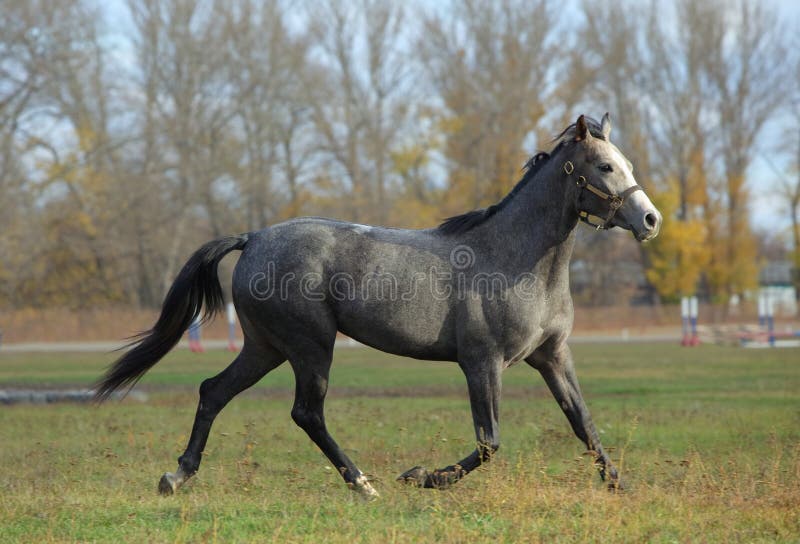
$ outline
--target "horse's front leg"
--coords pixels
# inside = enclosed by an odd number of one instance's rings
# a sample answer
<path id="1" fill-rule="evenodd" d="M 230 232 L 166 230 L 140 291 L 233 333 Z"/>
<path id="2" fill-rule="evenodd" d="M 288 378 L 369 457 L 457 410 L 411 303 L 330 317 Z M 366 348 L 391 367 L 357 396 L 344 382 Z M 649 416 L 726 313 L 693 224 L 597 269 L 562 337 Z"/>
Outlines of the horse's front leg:
<path id="1" fill-rule="evenodd" d="M 476 449 L 469 455 L 454 465 L 431 471 L 419 466 L 413 468 L 400 475 L 396 480 L 427 488 L 445 489 L 458 481 L 483 463 L 489 461 L 499 447 L 498 407 L 501 391 L 501 362 L 484 362 L 477 364 L 461 363 L 461 367 L 466 376 L 477 443 Z"/>
<path id="2" fill-rule="evenodd" d="M 609 489 L 622 489 L 617 470 L 613 465 L 610 458 L 603 448 L 597 431 L 581 393 L 575 372 L 571 351 L 566 343 L 562 343 L 559 347 L 545 356 L 541 353 L 536 353 L 525 361 L 540 372 L 559 405 L 567 417 L 577 437 L 586 444 L 587 449 L 595 455 L 597 465 L 602 479 L 609 482 Z"/>

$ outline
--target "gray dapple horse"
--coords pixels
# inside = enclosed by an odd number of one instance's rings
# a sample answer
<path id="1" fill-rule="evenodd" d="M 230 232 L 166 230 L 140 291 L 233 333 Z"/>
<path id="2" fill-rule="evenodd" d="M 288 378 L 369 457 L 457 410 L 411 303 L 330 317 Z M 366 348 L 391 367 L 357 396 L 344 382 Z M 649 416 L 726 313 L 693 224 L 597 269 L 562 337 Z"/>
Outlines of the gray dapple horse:
<path id="1" fill-rule="evenodd" d="M 132 385 L 177 344 L 186 328 L 203 310 L 208 318 L 223 307 L 223 298 L 217 275 L 217 264 L 229 251 L 242 250 L 233 278 L 233 298 L 244 333 L 243 350 L 222 373 L 203 382 L 192 433 L 176 472 L 162 475 L 159 492 L 170 495 L 198 470 L 212 422 L 223 407 L 234 397 L 288 359 L 296 377 L 296 394 L 291 416 L 339 470 L 348 486 L 369 497 L 378 493 L 327 431 L 323 410 L 337 331 L 385 352 L 422 359 L 456 361 L 466 376 L 478 448 L 458 463 L 432 472 L 416 466 L 397 478 L 422 487 L 444 489 L 490 459 L 499 446 L 498 412 L 502 370 L 522 360 L 540 372 L 576 434 L 594 454 L 601 477 L 616 488 L 619 477 L 602 445 L 580 391 L 567 342 L 574 316 L 567 274 L 579 218 L 602 229 L 617 226 L 631 230 L 639 242 L 655 237 L 662 217 L 633 178 L 631 164 L 609 140 L 610 122 L 606 113 L 601 123 L 582 116 L 561 134 L 550 154 L 540 153 L 528 162 L 523 178 L 500 203 L 449 219 L 435 229 L 410 230 L 375 227 L 317 218 L 294 219 L 256 232 L 223 238 L 203 245 L 186 263 L 167 294 L 160 317 L 109 370 L 97 385 L 97 399 L 105 399 L 116 389 Z M 589 216 L 602 219 L 597 225 L 590 222 Z"/>

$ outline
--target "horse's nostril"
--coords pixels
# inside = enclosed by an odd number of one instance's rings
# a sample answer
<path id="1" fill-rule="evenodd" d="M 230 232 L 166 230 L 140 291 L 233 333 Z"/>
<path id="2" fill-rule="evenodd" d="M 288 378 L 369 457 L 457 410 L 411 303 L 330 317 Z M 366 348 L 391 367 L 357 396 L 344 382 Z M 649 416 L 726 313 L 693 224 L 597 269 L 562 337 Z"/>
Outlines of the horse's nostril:
<path id="1" fill-rule="evenodd" d="M 652 230 L 656 226 L 657 222 L 657 217 L 654 213 L 650 212 L 644 215 L 646 216 L 644 218 L 645 224 L 648 228 Z"/>

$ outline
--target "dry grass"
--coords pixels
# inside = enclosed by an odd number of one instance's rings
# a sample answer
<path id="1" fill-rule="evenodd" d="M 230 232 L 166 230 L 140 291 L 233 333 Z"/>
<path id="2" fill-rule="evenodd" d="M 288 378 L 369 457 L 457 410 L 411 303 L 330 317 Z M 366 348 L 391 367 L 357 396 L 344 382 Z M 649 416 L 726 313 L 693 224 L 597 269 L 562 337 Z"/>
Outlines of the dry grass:
<path id="1" fill-rule="evenodd" d="M 186 441 L 194 411 L 195 395 L 182 388 L 170 392 L 166 384 L 182 381 L 165 370 L 150 377 L 151 387 L 162 383 L 146 405 L 130 401 L 94 407 L 70 405 L 4 407 L 0 412 L 0 524 L 3 542 L 601 542 L 800 542 L 800 382 L 799 351 L 689 350 L 663 346 L 580 346 L 576 351 L 586 396 L 607 445 L 621 466 L 630 489 L 617 495 L 605 491 L 553 400 L 542 393 L 541 381 L 527 369 L 514 367 L 506 375 L 509 394 L 502 404 L 503 446 L 491 464 L 468 477 L 451 491 L 435 492 L 403 487 L 393 477 L 413 465 L 438 466 L 453 462 L 473 447 L 467 402 L 458 389 L 447 385 L 459 375 L 421 363 L 360 351 L 341 352 L 328 411 L 330 429 L 364 471 L 372 475 L 382 498 L 367 504 L 345 488 L 336 472 L 289 418 L 291 399 L 286 395 L 270 395 L 271 387 L 290 388 L 290 378 L 281 374 L 255 395 L 235 400 L 217 419 L 199 476 L 172 498 L 160 498 L 154 491 L 161 472 L 171 470 Z M 209 373 L 214 353 L 198 358 L 179 352 L 163 365 L 176 367 L 197 383 Z M 357 395 L 375 388 L 411 384 L 415 380 L 440 384 L 417 398 Z M 336 396 L 336 383 L 352 388 L 347 395 Z M 94 369 L 101 362 L 90 358 L 84 364 Z M 0 366 L 17 361 L 0 357 Z"/>
<path id="2" fill-rule="evenodd" d="M 215 431 L 202 473 L 176 496 L 164 499 L 155 495 L 155 482 L 185 441 L 188 410 L 182 408 L 177 417 L 158 424 L 166 406 L 130 421 L 126 413 L 142 413 L 142 406 L 122 405 L 106 413 L 80 414 L 77 408 L 46 414 L 55 408 L 30 408 L 56 424 L 51 428 L 36 420 L 36 431 L 4 453 L 3 510 L 4 541 L 45 542 L 93 541 L 264 542 L 595 542 L 793 542 L 800 538 L 798 478 L 800 474 L 799 450 L 774 443 L 771 456 L 753 460 L 750 452 L 736 451 L 726 460 L 694 450 L 671 461 L 631 447 L 627 473 L 633 488 L 621 494 L 611 494 L 600 485 L 586 457 L 552 458 L 552 454 L 576 445 L 556 433 L 550 447 L 529 451 L 514 446 L 449 492 L 433 492 L 406 488 L 392 481 L 393 474 L 422 460 L 445 462 L 466 451 L 468 440 L 453 436 L 454 448 L 441 441 L 447 427 L 457 419 L 454 413 L 443 417 L 431 437 L 424 432 L 409 438 L 399 433 L 397 442 L 339 432 L 363 467 L 371 469 L 382 498 L 367 504 L 344 488 L 339 478 L 303 435 L 287 426 L 288 417 L 267 426 L 266 418 L 284 415 L 286 411 L 248 401 Z M 357 399 L 336 405 L 337 420 L 356 418 L 362 407 Z M 46 435 L 60 437 L 54 441 L 43 440 Z M 386 414 L 392 407 L 377 407 Z"/>

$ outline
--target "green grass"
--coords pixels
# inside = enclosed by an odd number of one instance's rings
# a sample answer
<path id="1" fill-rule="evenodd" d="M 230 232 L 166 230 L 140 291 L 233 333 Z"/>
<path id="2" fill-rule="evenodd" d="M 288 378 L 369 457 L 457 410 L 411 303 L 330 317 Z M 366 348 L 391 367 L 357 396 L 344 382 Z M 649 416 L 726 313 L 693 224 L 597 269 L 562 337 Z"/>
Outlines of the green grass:
<path id="1" fill-rule="evenodd" d="M 501 420 L 503 444 L 495 459 L 447 492 L 410 489 L 394 482 L 395 475 L 419 463 L 431 468 L 453 463 L 475 447 L 464 381 L 455 364 L 411 361 L 360 348 L 337 351 L 327 409 L 329 429 L 363 470 L 372 476 L 382 498 L 367 504 L 347 490 L 325 458 L 289 418 L 294 380 L 287 364 L 230 404 L 216 420 L 199 474 L 172 498 L 159 498 L 154 489 L 164 470 L 173 470 L 190 432 L 199 381 L 220 371 L 231 357 L 222 351 L 196 355 L 178 350 L 153 369 L 140 386 L 151 395 L 147 404 L 129 400 L 94 406 L 64 404 L 0 406 L 0 542 L 116 541 L 121 542 L 600 542 L 800 542 L 800 350 L 748 350 L 707 346 L 689 350 L 666 344 L 631 345 L 578 345 L 573 349 L 585 396 L 606 445 L 620 465 L 630 490 L 617 496 L 606 492 L 538 374 L 523 364 L 505 372 Z M 84 386 L 92 382 L 113 357 L 100 354 L 0 354 L 0 386 Z"/>

